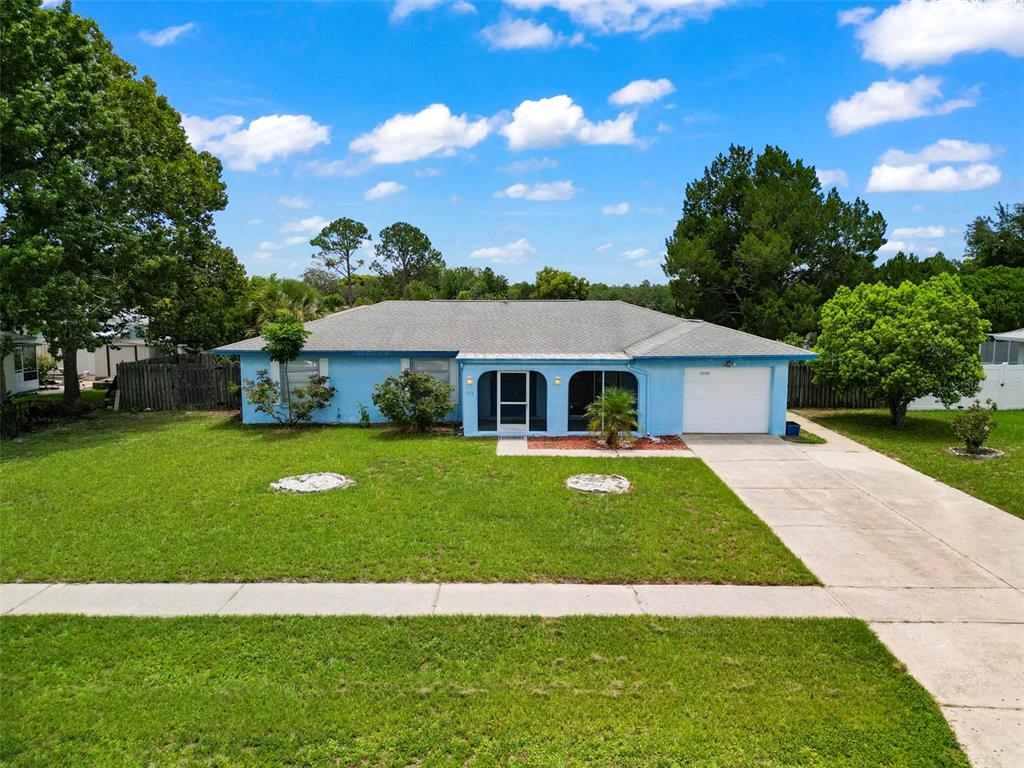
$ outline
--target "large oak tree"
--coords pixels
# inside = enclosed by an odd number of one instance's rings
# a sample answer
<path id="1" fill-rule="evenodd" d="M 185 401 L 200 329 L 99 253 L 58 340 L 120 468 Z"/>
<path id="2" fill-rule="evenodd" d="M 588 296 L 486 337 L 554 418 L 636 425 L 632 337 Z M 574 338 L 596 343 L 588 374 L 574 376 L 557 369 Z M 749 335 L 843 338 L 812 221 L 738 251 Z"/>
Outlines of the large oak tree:
<path id="1" fill-rule="evenodd" d="M 0 11 L 3 78 L 0 82 L 0 115 L 3 161 L 0 165 L 0 202 L 6 210 L 0 244 L 0 330 L 41 332 L 64 358 L 66 404 L 79 397 L 75 352 L 98 346 L 97 331 L 113 329 L 133 312 L 159 314 L 169 344 L 198 306 L 180 304 L 195 291 L 195 280 L 233 292 L 241 285 L 235 258 L 216 243 L 211 213 L 227 205 L 219 160 L 207 153 L 197 153 L 188 143 L 178 115 L 149 78 L 137 79 L 134 67 L 116 55 L 94 22 L 71 12 L 69 1 L 57 9 L 41 9 L 38 0 L 5 0 Z M 194 329 L 198 340 L 208 338 L 208 330 Z"/>

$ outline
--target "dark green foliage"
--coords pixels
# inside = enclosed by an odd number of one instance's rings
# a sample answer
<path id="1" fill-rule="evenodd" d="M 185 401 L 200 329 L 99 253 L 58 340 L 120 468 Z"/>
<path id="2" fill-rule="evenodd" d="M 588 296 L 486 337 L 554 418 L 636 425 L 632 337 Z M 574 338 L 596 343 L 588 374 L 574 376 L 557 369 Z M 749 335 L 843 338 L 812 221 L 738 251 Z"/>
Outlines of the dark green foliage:
<path id="1" fill-rule="evenodd" d="M 453 387 L 426 374 L 406 370 L 399 376 L 388 376 L 385 381 L 375 385 L 371 401 L 389 421 L 402 429 L 413 430 L 422 432 L 427 431 L 443 420 L 452 407 L 451 398 Z"/>
<path id="2" fill-rule="evenodd" d="M 509 284 L 507 278 L 494 272 L 492 268 L 488 267 L 482 269 L 464 266 L 445 269 L 441 277 L 437 298 L 466 300 L 471 299 L 504 299 L 508 297 Z"/>
<path id="3" fill-rule="evenodd" d="M 996 217 L 977 217 L 967 228 L 966 241 L 964 269 L 968 271 L 997 266 L 1024 268 L 1024 203 L 1017 203 L 1011 206 L 998 203 L 996 207 Z"/>
<path id="4" fill-rule="evenodd" d="M 959 270 L 958 263 L 946 258 L 941 252 L 921 260 L 913 253 L 907 254 L 900 250 L 897 254 L 878 266 L 876 270 L 874 280 L 893 287 L 897 286 L 906 281 L 920 283 L 939 274 L 957 274 Z"/>
<path id="5" fill-rule="evenodd" d="M 613 450 L 618 450 L 623 434 L 628 441 L 633 431 L 639 430 L 635 394 L 622 388 L 609 387 L 587 406 L 585 413 L 589 420 L 588 429 L 592 432 L 598 433 L 601 439 Z"/>
<path id="6" fill-rule="evenodd" d="M 567 271 L 557 269 L 550 266 L 546 266 L 536 273 L 535 285 L 531 298 L 540 299 L 570 299 L 583 300 L 587 298 L 590 285 L 586 278 L 578 277 Z"/>
<path id="7" fill-rule="evenodd" d="M 953 416 L 950 427 L 954 435 L 963 442 L 968 452 L 973 453 L 978 453 L 997 424 L 993 414 L 997 409 L 994 401 L 988 400 L 986 408 L 977 400 L 967 408 L 958 412 Z"/>
<path id="8" fill-rule="evenodd" d="M 370 266 L 377 275 L 390 281 L 395 287 L 398 296 L 403 299 L 410 298 L 409 286 L 414 281 L 433 276 L 435 284 L 437 275 L 444 267 L 442 256 L 432 245 L 428 237 L 418 228 L 405 222 L 398 222 L 381 229 L 375 248 L 375 259 Z"/>
<path id="9" fill-rule="evenodd" d="M 978 269 L 961 277 L 965 291 L 972 296 L 979 305 L 982 317 L 989 321 L 993 332 L 1004 332 L 1024 327 L 1024 267 L 995 266 Z"/>
<path id="10" fill-rule="evenodd" d="M 339 276 L 344 282 L 347 306 L 353 306 L 356 298 L 354 284 L 355 272 L 364 265 L 364 260 L 355 258 L 356 253 L 362 245 L 372 239 L 365 225 L 346 216 L 330 222 L 321 232 L 310 241 L 310 245 L 319 249 L 313 257 L 315 261 L 323 265 L 324 269 Z"/>
<path id="11" fill-rule="evenodd" d="M 242 388 L 247 399 L 257 412 L 265 414 L 280 424 L 287 424 L 293 426 L 310 421 L 314 412 L 326 406 L 334 396 L 336 390 L 333 386 L 329 386 L 327 377 L 320 375 L 311 376 L 308 385 L 296 388 L 293 394 L 286 397 L 285 409 L 281 407 L 281 388 L 277 383 L 270 379 L 267 370 L 257 370 L 257 378 L 253 380 L 244 380 Z"/>
<path id="12" fill-rule="evenodd" d="M 618 300 L 669 314 L 678 314 L 678 309 L 672 290 L 668 284 L 652 284 L 648 279 L 637 284 L 609 285 L 602 283 L 591 283 L 587 297 L 588 300 Z"/>
<path id="13" fill-rule="evenodd" d="M 783 150 L 768 145 L 759 156 L 744 147 L 731 146 L 727 155 L 718 155 L 701 178 L 687 184 L 682 216 L 667 243 L 666 270 L 682 314 L 773 338 L 806 335 L 816 330 L 818 307 L 842 285 L 854 285 L 871 278 L 876 250 L 884 243 L 885 220 L 862 200 L 843 202 L 835 188 L 823 195 L 813 167 L 791 159 Z"/>

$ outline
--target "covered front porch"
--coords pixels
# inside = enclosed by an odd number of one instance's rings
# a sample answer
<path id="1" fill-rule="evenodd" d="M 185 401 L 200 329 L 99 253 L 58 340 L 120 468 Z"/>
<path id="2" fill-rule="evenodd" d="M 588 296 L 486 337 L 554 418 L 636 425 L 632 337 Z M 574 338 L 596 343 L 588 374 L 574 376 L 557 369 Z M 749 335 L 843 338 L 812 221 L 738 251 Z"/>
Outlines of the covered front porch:
<path id="1" fill-rule="evenodd" d="M 646 410 L 643 406 L 647 392 L 646 374 L 632 368 L 626 360 L 471 360 L 461 361 L 460 381 L 464 430 L 465 435 L 569 435 L 587 432 L 586 408 L 607 388 L 616 387 L 632 391 L 637 399 L 641 435 L 646 433 Z"/>

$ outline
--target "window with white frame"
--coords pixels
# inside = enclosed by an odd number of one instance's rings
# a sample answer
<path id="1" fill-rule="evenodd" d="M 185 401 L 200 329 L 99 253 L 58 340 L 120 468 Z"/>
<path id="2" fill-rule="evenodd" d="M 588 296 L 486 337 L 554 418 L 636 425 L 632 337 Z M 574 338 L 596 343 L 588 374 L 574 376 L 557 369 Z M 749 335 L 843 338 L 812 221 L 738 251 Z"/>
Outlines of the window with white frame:
<path id="1" fill-rule="evenodd" d="M 20 374 L 22 381 L 36 381 L 38 377 L 36 350 L 35 346 L 15 346 L 14 351 L 15 374 Z"/>
<path id="2" fill-rule="evenodd" d="M 450 370 L 451 358 L 409 358 L 409 369 L 414 372 L 426 374 L 445 384 L 452 385 Z M 454 387 L 452 394 L 452 402 L 458 402 L 458 387 Z"/>
<path id="3" fill-rule="evenodd" d="M 298 359 L 287 362 L 287 379 L 286 384 L 287 390 L 287 397 L 292 398 L 296 397 L 296 391 L 298 388 L 307 387 L 311 377 L 321 374 L 320 373 L 319 359 Z"/>

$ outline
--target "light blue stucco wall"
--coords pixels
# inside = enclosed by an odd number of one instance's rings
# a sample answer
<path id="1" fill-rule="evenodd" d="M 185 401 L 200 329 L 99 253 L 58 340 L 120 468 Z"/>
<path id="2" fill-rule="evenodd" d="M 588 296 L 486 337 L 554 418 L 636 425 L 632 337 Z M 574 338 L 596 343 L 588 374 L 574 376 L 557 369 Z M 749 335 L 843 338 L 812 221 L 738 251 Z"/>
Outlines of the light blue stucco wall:
<path id="1" fill-rule="evenodd" d="M 666 436 L 686 432 L 683 416 L 684 372 L 687 367 L 723 366 L 726 358 L 637 358 L 631 361 L 560 361 L 470 360 L 459 364 L 458 385 L 460 389 L 459 401 L 447 417 L 452 421 L 462 421 L 464 434 L 471 436 L 497 434 L 479 430 L 477 422 L 477 388 L 481 375 L 488 371 L 537 371 L 545 377 L 547 388 L 547 435 L 568 435 L 568 382 L 574 373 L 587 370 L 628 371 L 637 377 L 640 433 Z M 440 357 L 446 354 L 394 355 L 307 353 L 300 357 L 314 359 L 327 358 L 330 382 L 336 389 L 336 394 L 328 406 L 313 415 L 314 423 L 358 423 L 359 403 L 365 404 L 374 423 L 384 420 L 372 403 L 372 388 L 388 376 L 401 374 L 403 357 Z M 770 433 L 778 435 L 785 434 L 789 359 L 743 358 L 728 358 L 736 366 L 771 367 L 771 394 Z M 257 370 L 270 368 L 269 358 L 263 353 L 240 354 L 242 380 L 255 379 Z M 248 423 L 269 423 L 272 419 L 256 412 L 243 396 L 243 422 Z"/>
<path id="2" fill-rule="evenodd" d="M 334 397 L 326 407 L 315 412 L 312 419 L 313 423 L 330 423 L 353 424 L 359 422 L 359 403 L 366 405 L 373 423 L 382 423 L 384 419 L 372 402 L 373 387 L 390 375 L 399 375 L 402 370 L 402 359 L 418 355 L 363 355 L 320 353 L 302 353 L 300 359 L 328 359 L 328 369 L 325 373 L 336 390 Z M 242 382 L 255 379 L 258 369 L 270 369 L 270 359 L 263 353 L 251 354 L 240 354 Z M 242 419 L 244 423 L 268 423 L 272 421 L 269 416 L 256 412 L 243 395 Z M 449 421 L 461 420 L 461 408 L 457 404 L 448 416 Z M 451 356 L 443 354 L 419 355 L 434 357 Z"/>

